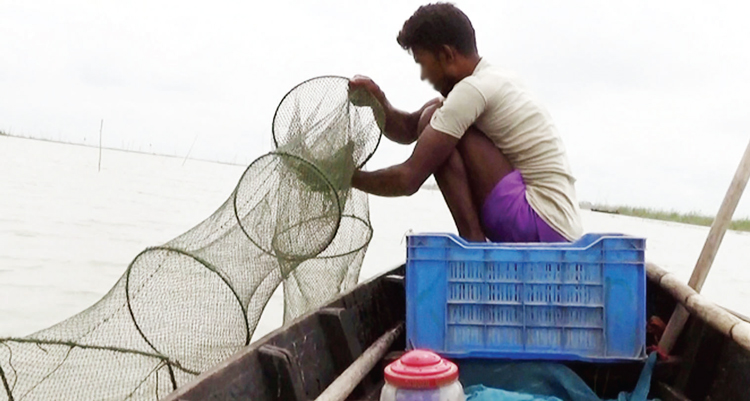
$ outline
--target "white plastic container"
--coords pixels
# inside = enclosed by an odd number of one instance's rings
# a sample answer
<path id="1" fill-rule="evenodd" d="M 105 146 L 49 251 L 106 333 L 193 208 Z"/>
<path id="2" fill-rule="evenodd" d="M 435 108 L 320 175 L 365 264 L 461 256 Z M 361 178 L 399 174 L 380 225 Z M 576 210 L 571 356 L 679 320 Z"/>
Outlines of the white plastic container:
<path id="1" fill-rule="evenodd" d="M 455 364 L 430 351 L 420 350 L 414 350 L 405 354 L 398 360 L 386 366 L 384 374 L 386 383 L 381 392 L 380 401 L 466 401 L 462 386 L 458 380 L 458 369 Z"/>

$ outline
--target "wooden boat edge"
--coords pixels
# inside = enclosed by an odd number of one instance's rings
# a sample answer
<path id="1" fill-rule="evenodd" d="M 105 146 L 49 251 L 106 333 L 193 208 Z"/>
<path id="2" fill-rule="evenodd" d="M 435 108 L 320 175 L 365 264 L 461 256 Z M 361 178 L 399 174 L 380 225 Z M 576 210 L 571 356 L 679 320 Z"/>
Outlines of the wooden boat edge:
<path id="1" fill-rule="evenodd" d="M 671 274 L 651 263 L 647 263 L 649 304 L 653 306 L 648 315 L 658 316 L 666 321 L 677 303 L 684 302 L 692 314 L 686 330 L 682 335 L 674 352 L 676 356 L 658 364 L 655 370 L 652 391 L 664 401 L 678 401 L 706 399 L 717 400 L 750 399 L 750 389 L 746 384 L 750 379 L 750 349 L 744 344 L 741 336 L 750 323 L 726 310 L 717 306 L 698 294 L 685 289 L 686 285 L 667 277 Z M 319 394 L 333 379 L 330 373 L 323 379 L 317 378 L 319 389 L 304 389 L 291 383 L 295 374 L 304 375 L 304 366 L 291 366 L 300 361 L 281 352 L 280 358 L 288 357 L 288 363 L 279 365 L 279 359 L 266 360 L 264 365 L 247 363 L 249 359 L 255 358 L 264 346 L 272 349 L 284 341 L 277 341 L 279 336 L 295 336 L 291 332 L 302 325 L 309 325 L 331 311 L 342 306 L 341 300 L 387 282 L 395 286 L 390 291 L 403 291 L 403 266 L 373 278 L 357 286 L 322 308 L 301 317 L 285 327 L 277 329 L 172 393 L 166 400 L 232 399 L 246 399 L 248 393 L 234 392 L 237 383 L 250 376 L 262 376 L 258 372 L 252 373 L 253 369 L 268 369 L 268 365 L 274 365 L 273 370 L 278 375 L 291 377 L 276 382 L 278 391 L 287 391 L 286 395 L 258 395 L 258 400 L 273 399 L 307 400 L 309 395 Z M 357 347 L 360 353 L 370 342 L 363 342 L 353 347 L 349 346 L 349 352 L 336 369 L 340 372 L 357 357 Z M 370 399 L 363 385 L 350 399 Z M 390 328 L 384 325 L 370 335 L 372 340 Z M 224 389 L 214 393 L 208 389 L 216 386 L 227 386 L 230 390 Z M 396 348 L 402 349 L 405 345 L 402 340 Z M 399 304 L 398 300 L 392 299 L 386 302 Z M 263 390 L 253 387 L 252 394 Z M 370 384 L 378 378 L 369 378 Z M 230 393 L 237 394 L 235 398 Z"/>

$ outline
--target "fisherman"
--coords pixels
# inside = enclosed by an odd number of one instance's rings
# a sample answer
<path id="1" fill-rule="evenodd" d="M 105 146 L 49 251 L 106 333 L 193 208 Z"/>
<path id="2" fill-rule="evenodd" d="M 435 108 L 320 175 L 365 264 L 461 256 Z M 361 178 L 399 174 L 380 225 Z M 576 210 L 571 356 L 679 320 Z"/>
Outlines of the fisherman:
<path id="1" fill-rule="evenodd" d="M 410 53 L 421 68 L 421 79 L 428 81 L 442 96 L 428 102 L 416 112 L 409 113 L 394 108 L 378 85 L 368 77 L 356 76 L 350 80 L 350 89 L 365 88 L 380 102 L 385 111 L 385 137 L 400 144 L 416 143 L 412 155 L 403 163 L 375 171 L 356 171 L 352 178 L 352 186 L 368 193 L 381 196 L 406 196 L 414 194 L 430 175 L 434 176 L 455 222 L 460 236 L 472 242 L 563 242 L 576 240 L 583 233 L 572 174 L 563 144 L 546 110 L 510 73 L 492 65 L 478 54 L 474 29 L 468 17 L 452 4 L 438 3 L 421 6 L 404 24 L 397 38 L 398 44 Z"/>

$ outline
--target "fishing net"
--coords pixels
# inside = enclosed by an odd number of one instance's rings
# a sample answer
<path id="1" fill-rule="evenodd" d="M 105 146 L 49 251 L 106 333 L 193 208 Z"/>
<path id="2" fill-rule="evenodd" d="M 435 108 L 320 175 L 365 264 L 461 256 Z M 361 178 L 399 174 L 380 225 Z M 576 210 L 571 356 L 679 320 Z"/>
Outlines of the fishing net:
<path id="1" fill-rule="evenodd" d="M 362 167 L 378 146 L 384 122 L 383 110 L 367 92 L 348 91 L 348 80 L 340 77 L 320 77 L 305 82 L 292 89 L 279 104 L 273 122 L 274 151 L 252 161 L 229 198 L 216 212 L 195 227 L 162 246 L 149 248 L 138 254 L 111 290 L 96 304 L 65 321 L 24 338 L 0 338 L 0 400 L 88 400 L 159 399 L 248 344 L 269 299 L 279 285 L 283 286 L 285 323 L 317 307 L 356 284 L 364 255 L 372 234 L 366 194 L 349 187 L 354 168 Z"/>

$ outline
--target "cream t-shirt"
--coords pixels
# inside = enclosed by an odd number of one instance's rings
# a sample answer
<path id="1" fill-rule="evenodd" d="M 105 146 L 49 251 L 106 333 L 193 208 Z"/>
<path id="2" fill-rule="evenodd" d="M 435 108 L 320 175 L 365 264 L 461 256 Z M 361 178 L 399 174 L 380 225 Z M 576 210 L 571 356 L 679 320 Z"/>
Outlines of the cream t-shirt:
<path id="1" fill-rule="evenodd" d="M 526 198 L 530 205 L 544 221 L 569 240 L 575 240 L 582 235 L 580 212 L 576 197 L 573 177 L 562 141 L 546 110 L 511 74 L 481 59 L 472 74 L 458 82 L 444 100 L 442 106 L 433 114 L 430 124 L 436 130 L 460 139 L 466 130 L 473 125 L 487 135 L 509 160 L 512 166 L 520 172 L 527 187 Z"/>

